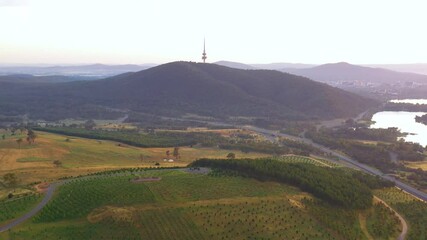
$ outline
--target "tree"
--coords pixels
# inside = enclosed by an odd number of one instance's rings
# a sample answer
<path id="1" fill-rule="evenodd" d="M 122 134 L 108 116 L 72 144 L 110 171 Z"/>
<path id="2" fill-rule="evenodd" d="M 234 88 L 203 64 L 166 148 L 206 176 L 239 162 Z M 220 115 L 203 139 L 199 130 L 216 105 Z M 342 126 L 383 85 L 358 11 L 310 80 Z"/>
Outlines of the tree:
<path id="1" fill-rule="evenodd" d="M 33 130 L 29 129 L 27 133 L 27 140 L 29 144 L 34 143 L 37 136 L 35 132 Z"/>
<path id="2" fill-rule="evenodd" d="M 7 173 L 3 176 L 3 180 L 5 184 L 9 187 L 14 187 L 18 184 L 18 180 L 17 176 L 13 173 Z"/>
<path id="3" fill-rule="evenodd" d="M 227 158 L 230 159 L 235 159 L 236 155 L 235 157 L 235 153 L 230 152 L 229 154 L 228 152 Z"/>
<path id="4" fill-rule="evenodd" d="M 4 141 L 6 137 L 3 133 L 2 138 Z"/>
<path id="5" fill-rule="evenodd" d="M 345 123 L 347 126 L 354 126 L 356 122 L 355 123 L 354 119 L 350 118 L 346 120 Z"/>
<path id="6" fill-rule="evenodd" d="M 56 167 L 61 167 L 62 166 L 62 162 L 59 160 L 54 160 L 53 163 L 55 166 Z"/>
<path id="7" fill-rule="evenodd" d="M 179 147 L 175 147 L 173 152 L 173 156 L 176 157 L 174 158 L 178 160 L 180 158 Z"/>
<path id="8" fill-rule="evenodd" d="M 168 150 L 167 149 L 166 154 L 167 158 L 170 158 L 170 151 Z"/>
<path id="9" fill-rule="evenodd" d="M 24 139 L 20 138 L 16 140 L 16 141 L 18 145 L 20 149 L 21 147 L 21 143 L 22 145 L 23 140 Z"/>
<path id="10" fill-rule="evenodd" d="M 96 125 L 95 121 L 91 119 L 92 120 L 87 120 L 84 124 L 84 128 L 87 130 L 93 130 Z"/>

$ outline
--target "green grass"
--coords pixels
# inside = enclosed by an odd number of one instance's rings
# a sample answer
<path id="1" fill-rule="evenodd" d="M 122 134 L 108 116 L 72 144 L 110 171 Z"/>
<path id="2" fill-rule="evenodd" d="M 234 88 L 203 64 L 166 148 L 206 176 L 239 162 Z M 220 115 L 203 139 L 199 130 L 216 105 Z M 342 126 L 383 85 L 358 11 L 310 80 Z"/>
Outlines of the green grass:
<path id="1" fill-rule="evenodd" d="M 427 239 L 427 204 L 396 188 L 389 188 L 391 189 L 376 190 L 375 193 L 377 196 L 386 202 L 394 209 L 404 217 L 408 224 L 409 228 L 407 239 Z"/>
<path id="2" fill-rule="evenodd" d="M 71 182 L 61 187 L 56 196 L 41 212 L 41 213 L 34 218 L 34 222 L 49 222 L 67 219 L 72 219 L 85 216 L 97 207 L 105 205 L 121 205 L 149 203 L 154 202 L 154 197 L 145 184 L 134 184 L 129 181 L 129 176 L 120 176 L 118 177 L 97 177 L 89 180 L 81 179 L 74 180 Z"/>
<path id="3" fill-rule="evenodd" d="M 171 172 L 172 176 L 162 178 L 162 180 L 158 182 L 146 183 L 155 196 L 158 201 L 165 202 L 179 202 L 227 198 L 240 197 L 238 196 L 255 197 L 277 195 L 293 193 L 297 193 L 298 189 L 289 186 L 271 182 L 260 182 L 253 179 L 249 179 L 238 177 L 223 177 L 219 178 L 195 174 L 188 174 L 181 172 Z"/>
<path id="4" fill-rule="evenodd" d="M 41 201 L 42 196 L 41 196 L 37 194 L 35 195 L 27 196 L 16 199 L 6 200 L 0 201 L 0 224 L 9 221 L 18 217 L 22 215 L 34 207 L 37 203 Z"/>
<path id="5" fill-rule="evenodd" d="M 254 201 L 243 201 L 239 204 L 220 204 L 193 206 L 189 209 L 192 216 L 195 218 L 199 228 L 204 229 L 205 235 L 212 239 L 310 239 L 326 239 L 329 234 L 328 230 L 323 228 L 303 209 L 297 207 L 289 200 L 277 198 L 265 198 Z"/>
<path id="6" fill-rule="evenodd" d="M 332 239 L 336 238 L 339 239 L 343 236 L 345 236 L 345 239 L 365 239 L 365 236 L 360 228 L 358 217 L 358 211 L 349 209 L 337 208 L 333 205 L 318 201 L 314 199 L 310 199 L 304 201 L 310 214 L 318 223 L 322 227 L 330 230 L 329 234 L 326 239 Z"/>
<path id="7" fill-rule="evenodd" d="M 393 239 L 400 233 L 396 227 L 396 225 L 400 224 L 400 221 L 394 213 L 394 212 L 387 207 L 382 203 L 376 203 L 371 211 L 368 215 L 367 220 L 367 228 L 368 230 L 374 238 L 379 240 L 384 239 L 384 240 Z"/>
<path id="8" fill-rule="evenodd" d="M 282 161 L 288 163 L 306 163 L 313 164 L 317 166 L 323 166 L 336 167 L 340 167 L 340 165 L 327 160 L 302 156 L 292 155 L 288 155 L 290 156 L 283 156 L 276 158 L 280 161 Z"/>
<path id="9" fill-rule="evenodd" d="M 0 234 L 0 239 L 41 239 L 45 240 L 56 239 L 224 239 L 365 239 L 357 220 L 357 211 L 329 205 L 316 198 L 293 187 L 283 184 L 240 177 L 224 176 L 215 176 L 189 173 L 182 170 L 164 170 L 128 171 L 124 170 L 73 179 L 58 189 L 52 201 L 34 218 L 8 232 Z M 129 180 L 137 177 L 160 177 L 161 181 L 151 182 L 133 183 Z"/>

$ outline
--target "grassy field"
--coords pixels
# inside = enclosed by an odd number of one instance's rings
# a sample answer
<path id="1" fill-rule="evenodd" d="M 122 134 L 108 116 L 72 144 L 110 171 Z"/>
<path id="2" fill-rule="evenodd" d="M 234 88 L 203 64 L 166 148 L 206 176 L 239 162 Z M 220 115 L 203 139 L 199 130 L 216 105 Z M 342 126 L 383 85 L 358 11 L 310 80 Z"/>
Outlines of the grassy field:
<path id="1" fill-rule="evenodd" d="M 124 145 L 116 142 L 95 140 L 63 136 L 61 135 L 41 132 L 37 132 L 38 137 L 35 144 L 29 145 L 24 141 L 19 148 L 15 140 L 21 137 L 25 139 L 25 135 L 19 135 L 11 136 L 9 132 L 5 140 L 0 139 L 0 176 L 10 172 L 15 172 L 22 181 L 22 184 L 41 181 L 51 181 L 60 177 L 69 176 L 75 176 L 88 173 L 111 169 L 129 167 L 146 167 L 153 166 L 157 162 L 162 166 L 166 167 L 177 166 L 184 166 L 193 161 L 199 158 L 225 158 L 230 151 L 215 148 L 181 147 L 179 151 L 181 156 L 178 161 L 170 162 L 164 162 L 163 160 L 166 156 L 166 150 L 173 152 L 173 148 L 142 148 Z M 245 153 L 237 151 L 233 151 L 237 158 L 254 158 L 267 156 L 266 154 L 252 153 Z M 62 164 L 59 168 L 53 164 L 53 160 L 59 160 Z"/>
<path id="2" fill-rule="evenodd" d="M 0 202 L 0 223 L 8 222 L 8 221 L 20 216 L 24 214 L 31 209 L 40 201 L 41 201 L 42 196 L 38 194 L 32 194 L 27 196 L 16 199 L 1 201 Z"/>
<path id="3" fill-rule="evenodd" d="M 406 161 L 405 166 L 416 169 L 420 168 L 425 171 L 427 171 L 427 161 L 422 161 L 420 162 L 407 162 Z"/>
<path id="4" fill-rule="evenodd" d="M 248 178 L 225 176 L 220 177 L 194 173 L 186 170 L 140 170 L 135 172 L 125 171 L 84 177 L 71 180 L 57 190 L 53 200 L 37 215 L 31 220 L 15 228 L 11 232 L 0 233 L 0 239 L 122 239 L 369 239 L 364 232 L 358 216 L 363 211 L 346 209 L 330 205 L 294 187 L 273 182 L 263 182 Z M 151 178 L 157 177 L 159 181 L 133 183 L 131 179 Z M 388 220 L 388 215 L 381 215 L 384 219 Z M 376 217 L 376 212 L 372 210 L 372 214 Z"/>

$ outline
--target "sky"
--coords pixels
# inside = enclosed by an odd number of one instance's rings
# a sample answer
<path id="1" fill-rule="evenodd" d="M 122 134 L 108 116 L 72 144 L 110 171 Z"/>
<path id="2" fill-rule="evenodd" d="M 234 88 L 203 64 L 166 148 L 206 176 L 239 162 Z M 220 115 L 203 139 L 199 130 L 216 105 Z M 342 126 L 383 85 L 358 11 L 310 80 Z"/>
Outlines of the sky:
<path id="1" fill-rule="evenodd" d="M 209 62 L 225 60 L 247 63 L 266 63 L 281 62 L 318 64 L 344 61 L 357 64 L 390 63 L 427 63 L 427 13 L 427 1 L 422 0 L 249 0 L 35 0 L 0 0 L 0 64 L 66 64 L 89 63 L 124 64 L 162 63 L 178 60 L 191 61 L 201 61 L 201 54 L 203 50 L 203 39 L 206 38 L 206 49 Z"/>

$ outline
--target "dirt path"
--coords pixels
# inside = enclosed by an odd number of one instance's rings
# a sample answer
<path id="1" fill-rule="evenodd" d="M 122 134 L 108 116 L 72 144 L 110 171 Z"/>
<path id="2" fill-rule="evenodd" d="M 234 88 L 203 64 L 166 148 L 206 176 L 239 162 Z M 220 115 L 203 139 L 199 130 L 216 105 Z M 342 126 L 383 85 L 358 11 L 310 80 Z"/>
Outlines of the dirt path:
<path id="1" fill-rule="evenodd" d="M 381 199 L 375 196 L 373 197 L 378 201 L 382 203 L 387 207 L 393 211 L 396 216 L 397 216 L 400 221 L 402 226 L 402 230 L 400 235 L 398 236 L 397 240 L 402 240 L 406 239 L 407 232 L 408 230 L 408 226 L 405 219 L 398 213 L 385 202 Z"/>
<path id="2" fill-rule="evenodd" d="M 374 239 L 369 232 L 366 226 L 366 215 L 361 213 L 359 213 L 359 220 L 360 226 L 362 231 L 368 239 L 369 240 L 374 240 Z"/>

